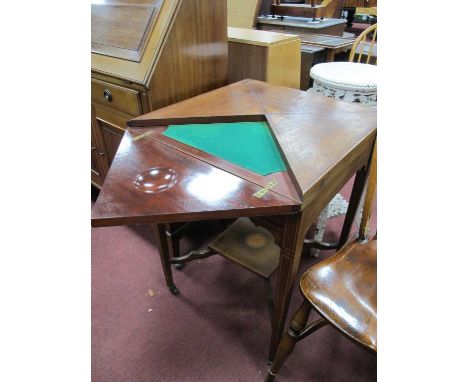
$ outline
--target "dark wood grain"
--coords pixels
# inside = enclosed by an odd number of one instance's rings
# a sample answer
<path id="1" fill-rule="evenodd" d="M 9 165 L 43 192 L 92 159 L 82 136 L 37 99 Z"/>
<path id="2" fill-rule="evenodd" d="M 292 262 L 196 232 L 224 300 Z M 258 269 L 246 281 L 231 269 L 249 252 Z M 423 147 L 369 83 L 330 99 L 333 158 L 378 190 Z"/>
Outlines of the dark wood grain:
<path id="1" fill-rule="evenodd" d="M 313 65 L 320 63 L 325 62 L 326 53 L 325 48 L 311 45 L 303 44 L 301 47 L 301 59 L 300 90 L 307 90 L 312 87 L 310 75 L 310 71 Z"/>
<path id="2" fill-rule="evenodd" d="M 300 283 L 302 293 L 311 303 L 315 309 L 333 325 L 358 343 L 377 352 L 377 239 L 366 243 L 355 241 L 345 247 L 335 255 L 310 268 L 303 276 Z"/>
<path id="3" fill-rule="evenodd" d="M 151 106 L 154 110 L 228 84 L 227 83 L 228 49 L 227 42 L 227 8 L 226 1 L 212 0 L 192 0 L 182 2 L 176 18 L 170 29 L 168 37 L 162 50 L 149 87 L 152 91 L 151 98 Z"/>
<path id="4" fill-rule="evenodd" d="M 108 169 L 111 164 L 118 150 L 123 134 L 122 130 L 118 129 L 113 126 L 102 121 L 98 122 L 100 132 L 102 136 L 104 150 L 104 154 L 102 156 L 102 151 L 99 151 L 101 156 L 106 162 Z"/>
<path id="5" fill-rule="evenodd" d="M 267 71 L 268 48 L 264 46 L 258 46 L 238 43 L 236 42 L 229 42 L 228 47 L 229 51 L 228 79 L 230 84 L 246 78 L 256 79 L 262 81 L 266 81 Z"/>
<path id="6" fill-rule="evenodd" d="M 96 110 L 92 105 L 91 110 L 91 168 L 92 184 L 97 187 L 101 186 L 103 182 L 108 169 L 108 164 L 104 157 L 100 155 L 99 146 L 98 142 L 102 142 L 103 140 L 100 134 L 100 130 L 98 126 L 98 122 L 96 118 Z"/>

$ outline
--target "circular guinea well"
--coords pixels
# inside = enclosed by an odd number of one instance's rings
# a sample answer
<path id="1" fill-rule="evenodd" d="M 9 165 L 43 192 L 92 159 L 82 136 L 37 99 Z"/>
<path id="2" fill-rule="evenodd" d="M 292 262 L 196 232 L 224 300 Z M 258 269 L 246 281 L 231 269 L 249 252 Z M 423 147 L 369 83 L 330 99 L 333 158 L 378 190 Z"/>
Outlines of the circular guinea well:
<path id="1" fill-rule="evenodd" d="M 176 184 L 177 180 L 177 174 L 174 170 L 169 168 L 165 168 L 155 167 L 146 170 L 140 173 L 135 177 L 134 182 L 134 186 L 138 189 L 146 193 L 157 193 L 162 192 L 172 187 Z"/>

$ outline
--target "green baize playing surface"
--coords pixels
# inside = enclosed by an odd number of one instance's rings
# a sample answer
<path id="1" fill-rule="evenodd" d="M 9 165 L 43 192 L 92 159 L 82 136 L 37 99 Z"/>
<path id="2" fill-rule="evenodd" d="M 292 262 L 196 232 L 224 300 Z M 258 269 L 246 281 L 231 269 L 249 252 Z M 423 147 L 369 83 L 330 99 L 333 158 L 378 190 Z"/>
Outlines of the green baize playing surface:
<path id="1" fill-rule="evenodd" d="M 223 159 L 261 175 L 265 175 L 286 170 L 285 165 L 267 126 L 265 122 L 238 122 L 236 123 L 187 124 L 183 125 L 169 125 L 163 134 L 173 139 L 206 152 L 212 155 Z"/>

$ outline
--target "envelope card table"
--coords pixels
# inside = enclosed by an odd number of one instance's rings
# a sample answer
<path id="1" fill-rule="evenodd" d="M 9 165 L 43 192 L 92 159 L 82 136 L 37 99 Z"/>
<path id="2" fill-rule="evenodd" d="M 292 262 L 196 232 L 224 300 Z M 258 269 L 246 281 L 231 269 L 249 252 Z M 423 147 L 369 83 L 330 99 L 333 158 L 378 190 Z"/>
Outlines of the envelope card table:
<path id="1" fill-rule="evenodd" d="M 173 279 L 165 228 L 168 223 L 248 217 L 256 224 L 270 230 L 281 249 L 269 354 L 269 359 L 273 360 L 285 323 L 291 294 L 295 281 L 306 231 L 323 209 L 352 176 L 356 174 L 349 206 L 339 245 L 343 245 L 347 239 L 367 175 L 367 169 L 376 136 L 376 109 L 348 103 L 310 93 L 253 80 L 247 79 L 130 120 L 127 129 L 92 212 L 92 225 L 96 227 L 142 223 L 152 224 L 155 229 L 167 285 L 173 292 L 177 292 Z M 253 148 L 276 151 L 259 159 L 262 169 L 247 166 Z M 234 131 L 221 134 L 214 140 L 207 132 L 211 127 L 217 135 L 218 126 Z M 245 123 L 250 123 L 253 129 L 265 129 L 260 136 L 245 129 Z M 244 140 L 255 139 L 255 145 L 235 144 Z M 211 141 L 207 143 L 197 137 L 197 130 Z M 232 160 L 236 155 L 244 160 Z"/>

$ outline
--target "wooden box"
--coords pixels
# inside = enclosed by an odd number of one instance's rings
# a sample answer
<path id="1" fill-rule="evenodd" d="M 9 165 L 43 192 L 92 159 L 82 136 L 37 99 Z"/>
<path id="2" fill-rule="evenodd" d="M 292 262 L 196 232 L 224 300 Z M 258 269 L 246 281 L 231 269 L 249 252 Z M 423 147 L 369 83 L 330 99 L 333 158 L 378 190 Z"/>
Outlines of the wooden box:
<path id="1" fill-rule="evenodd" d="M 229 27 L 228 32 L 229 49 L 228 52 L 228 73 L 229 83 L 237 82 L 243 79 L 248 78 L 264 81 L 272 84 L 285 86 L 298 89 L 300 84 L 301 56 L 301 41 L 298 36 L 266 31 Z"/>

